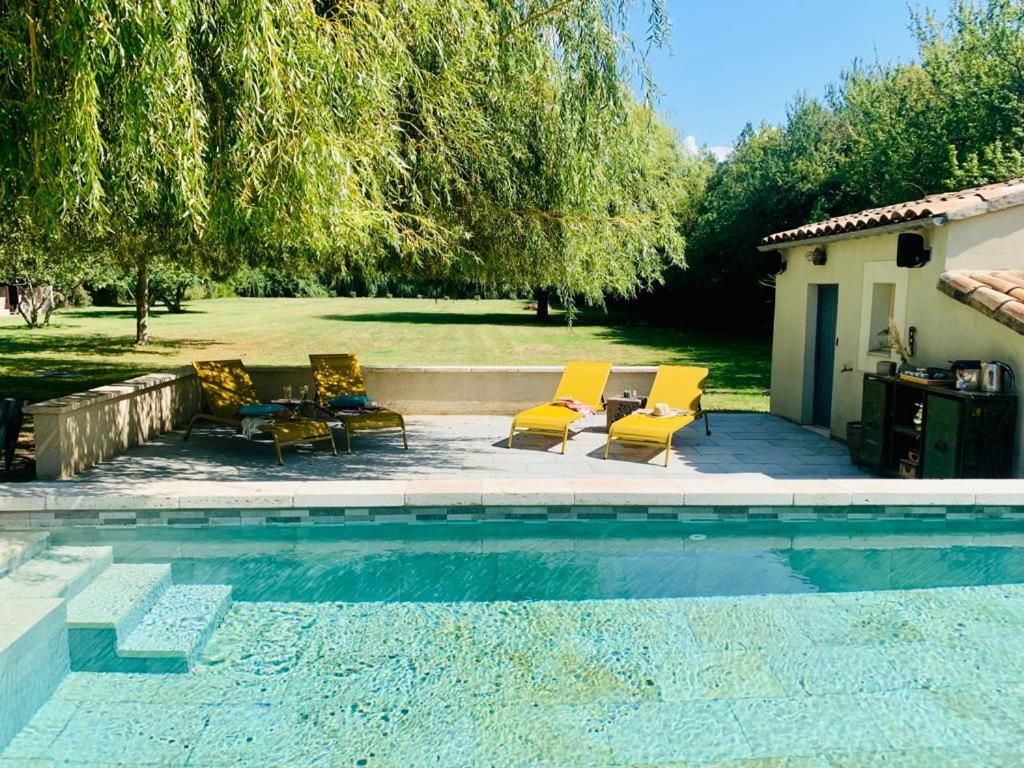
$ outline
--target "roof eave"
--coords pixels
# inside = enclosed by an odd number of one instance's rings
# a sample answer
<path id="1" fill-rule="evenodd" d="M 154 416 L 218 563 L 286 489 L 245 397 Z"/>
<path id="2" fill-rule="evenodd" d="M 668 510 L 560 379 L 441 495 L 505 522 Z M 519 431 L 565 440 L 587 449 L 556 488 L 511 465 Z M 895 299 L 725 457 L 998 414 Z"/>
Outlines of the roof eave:
<path id="1" fill-rule="evenodd" d="M 766 244 L 758 246 L 757 250 L 762 253 L 786 250 L 792 248 L 827 244 L 839 241 L 877 236 L 913 230 L 928 229 L 944 226 L 949 220 L 948 216 L 943 215 L 911 220 L 886 225 L 853 230 L 823 236 Z"/>

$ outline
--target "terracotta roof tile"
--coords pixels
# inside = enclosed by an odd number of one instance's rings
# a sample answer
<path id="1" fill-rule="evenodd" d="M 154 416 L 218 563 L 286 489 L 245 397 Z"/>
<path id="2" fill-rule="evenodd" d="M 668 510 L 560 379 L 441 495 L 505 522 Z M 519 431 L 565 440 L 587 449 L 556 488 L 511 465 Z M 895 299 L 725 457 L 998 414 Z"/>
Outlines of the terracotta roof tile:
<path id="1" fill-rule="evenodd" d="M 1024 302 L 1018 301 L 1006 304 L 1001 308 L 1001 312 L 1011 318 L 1018 325 L 1018 332 L 1024 333 L 1024 331 L 1020 331 L 1019 328 L 1024 326 Z"/>
<path id="2" fill-rule="evenodd" d="M 920 200 L 906 202 L 837 217 L 770 235 L 762 240 L 761 247 L 837 235 L 889 225 L 941 216 L 953 219 L 978 215 L 1014 205 L 1024 205 L 1024 177 L 975 188 L 929 196 Z"/>
<path id="3" fill-rule="evenodd" d="M 1022 291 L 1022 298 L 1024 298 L 1024 286 L 1019 285 L 1010 279 L 998 276 L 994 273 L 989 273 L 980 275 L 974 279 L 995 290 L 1006 295 L 1013 296 L 1013 291 Z"/>
<path id="4" fill-rule="evenodd" d="M 1024 271 L 1016 270 L 953 271 L 944 272 L 940 277 L 938 287 L 942 292 L 975 309 L 1024 335 Z"/>

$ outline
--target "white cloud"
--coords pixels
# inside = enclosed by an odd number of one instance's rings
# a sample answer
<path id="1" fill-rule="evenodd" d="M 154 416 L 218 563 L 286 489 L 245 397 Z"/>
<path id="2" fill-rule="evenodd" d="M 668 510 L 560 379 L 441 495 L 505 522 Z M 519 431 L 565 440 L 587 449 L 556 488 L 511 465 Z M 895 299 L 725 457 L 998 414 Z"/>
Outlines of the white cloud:
<path id="1" fill-rule="evenodd" d="M 710 146 L 706 148 L 718 161 L 723 161 L 729 157 L 732 153 L 733 149 L 727 146 Z"/>
<path id="2" fill-rule="evenodd" d="M 725 160 L 732 152 L 732 148 L 725 146 L 709 146 L 705 145 L 701 148 L 694 135 L 686 135 L 683 140 L 683 151 L 690 156 L 696 156 L 702 148 L 707 150 L 719 161 Z"/>

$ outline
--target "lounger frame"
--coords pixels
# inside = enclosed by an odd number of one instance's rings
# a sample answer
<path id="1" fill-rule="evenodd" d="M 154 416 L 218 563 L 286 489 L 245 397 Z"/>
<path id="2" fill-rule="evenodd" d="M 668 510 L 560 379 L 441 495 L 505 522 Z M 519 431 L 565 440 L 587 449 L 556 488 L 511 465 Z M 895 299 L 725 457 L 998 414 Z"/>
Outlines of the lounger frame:
<path id="1" fill-rule="evenodd" d="M 607 461 L 613 441 L 627 445 L 654 446 L 663 449 L 665 453 L 664 467 L 668 467 L 671 454 L 671 446 L 674 435 L 691 424 L 702 419 L 704 420 L 706 436 L 711 436 L 708 412 L 703 410 L 697 410 L 693 421 L 679 427 L 668 433 L 664 441 L 658 438 L 622 437 L 614 436 L 609 432 L 606 442 L 604 457 Z"/>
<path id="2" fill-rule="evenodd" d="M 583 418 L 583 414 L 577 414 L 577 418 L 567 421 L 561 429 L 552 428 L 524 427 L 517 427 L 517 423 L 518 415 L 513 419 L 507 443 L 508 448 L 512 447 L 513 439 L 516 434 L 527 434 L 525 433 L 551 436 L 561 439 L 561 454 L 565 454 L 570 426 L 581 418 Z"/>

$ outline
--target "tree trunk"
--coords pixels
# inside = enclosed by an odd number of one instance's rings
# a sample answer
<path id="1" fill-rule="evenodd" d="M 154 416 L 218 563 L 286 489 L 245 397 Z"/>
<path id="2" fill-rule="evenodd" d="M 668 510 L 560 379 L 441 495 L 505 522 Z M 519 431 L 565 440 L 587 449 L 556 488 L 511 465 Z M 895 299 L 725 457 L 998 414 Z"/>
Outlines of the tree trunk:
<path id="1" fill-rule="evenodd" d="M 42 314 L 41 325 L 48 325 L 52 314 L 56 307 L 57 297 L 54 287 L 51 285 L 42 288 L 42 304 L 40 310 Z"/>
<path id="2" fill-rule="evenodd" d="M 185 287 L 177 286 L 168 291 L 163 297 L 163 302 L 169 313 L 176 314 L 184 314 L 183 303 L 187 289 Z"/>
<path id="3" fill-rule="evenodd" d="M 135 345 L 140 346 L 147 345 L 149 341 L 149 313 L 150 309 L 149 298 L 149 267 L 147 257 L 144 253 L 140 253 L 137 260 L 137 282 L 135 294 L 136 314 L 136 336 Z"/>
<path id="4" fill-rule="evenodd" d="M 542 288 L 535 289 L 536 313 L 537 320 L 547 320 L 549 316 L 549 290 Z"/>

